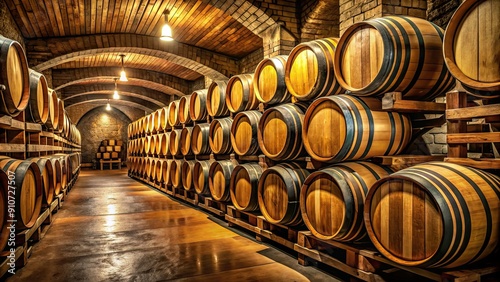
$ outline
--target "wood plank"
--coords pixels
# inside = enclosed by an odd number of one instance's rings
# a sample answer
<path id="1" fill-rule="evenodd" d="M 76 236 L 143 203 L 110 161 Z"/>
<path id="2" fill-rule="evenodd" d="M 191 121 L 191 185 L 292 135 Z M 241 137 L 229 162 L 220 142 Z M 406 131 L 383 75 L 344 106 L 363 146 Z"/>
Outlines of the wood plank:
<path id="1" fill-rule="evenodd" d="M 25 144 L 12 144 L 0 143 L 0 152 L 7 153 L 21 153 L 25 152 Z"/>
<path id="2" fill-rule="evenodd" d="M 447 143 L 449 144 L 453 144 L 476 143 L 489 143 L 500 142 L 500 132 L 483 132 L 479 133 L 448 133 L 447 136 Z"/>
<path id="3" fill-rule="evenodd" d="M 461 165 L 474 167 L 480 169 L 500 169 L 500 159 L 494 159 L 484 158 L 480 159 L 466 158 L 456 158 L 448 157 L 443 161 L 453 163 Z"/>
<path id="4" fill-rule="evenodd" d="M 401 93 L 393 92 L 390 93 L 386 93 L 382 99 L 382 109 L 385 110 L 402 112 L 409 113 L 441 113 L 445 112 L 446 108 L 446 103 L 440 103 L 420 101 L 402 100 Z"/>
<path id="5" fill-rule="evenodd" d="M 462 108 L 456 109 L 446 109 L 446 118 L 449 120 L 469 120 L 473 118 L 478 118 L 500 116 L 500 104 L 494 104 L 490 105 L 486 105 L 473 107 Z"/>
<path id="6" fill-rule="evenodd" d="M 467 106 L 467 94 L 462 91 L 451 91 L 446 94 L 446 108 L 447 110 L 451 109 L 464 108 Z M 467 144 L 450 144 L 448 147 L 448 157 L 456 158 L 460 158 L 467 157 Z M 467 127 L 467 123 L 465 121 L 447 120 L 447 134 L 453 134 L 466 132 Z"/>

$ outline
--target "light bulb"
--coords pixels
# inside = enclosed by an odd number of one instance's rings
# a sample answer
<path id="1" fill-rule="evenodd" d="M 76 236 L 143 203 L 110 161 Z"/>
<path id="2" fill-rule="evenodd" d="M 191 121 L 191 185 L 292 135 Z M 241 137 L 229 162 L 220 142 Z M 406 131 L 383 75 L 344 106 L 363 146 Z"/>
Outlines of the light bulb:
<path id="1" fill-rule="evenodd" d="M 120 73 L 120 78 L 119 80 L 123 82 L 127 82 L 128 80 L 124 69 L 122 69 L 122 71 Z"/>
<path id="2" fill-rule="evenodd" d="M 119 90 L 114 90 L 113 99 L 119 99 L 120 97 L 118 91 Z"/>
<path id="3" fill-rule="evenodd" d="M 107 111 L 111 110 L 111 107 L 109 102 L 108 102 L 106 108 L 106 110 L 109 110 Z"/>
<path id="4" fill-rule="evenodd" d="M 172 30 L 168 23 L 165 23 L 162 28 L 162 30 L 160 39 L 164 41 L 172 41 L 174 40 L 172 36 Z"/>

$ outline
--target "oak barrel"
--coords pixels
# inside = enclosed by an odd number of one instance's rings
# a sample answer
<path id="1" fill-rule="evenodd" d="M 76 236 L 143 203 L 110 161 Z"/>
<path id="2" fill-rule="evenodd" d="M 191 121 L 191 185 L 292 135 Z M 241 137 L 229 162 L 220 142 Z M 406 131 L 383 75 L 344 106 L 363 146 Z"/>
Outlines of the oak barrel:
<path id="1" fill-rule="evenodd" d="M 1 157 L 0 166 L 7 174 L 7 176 L 14 175 L 13 181 L 10 186 L 14 186 L 16 195 L 15 200 L 15 211 L 16 229 L 19 230 L 30 228 L 34 225 L 41 211 L 43 195 L 43 188 L 40 170 L 35 162 L 24 160 L 18 160 L 7 157 Z"/>
<path id="2" fill-rule="evenodd" d="M 283 163 L 269 168 L 262 173 L 258 185 L 258 197 L 259 207 L 264 217 L 270 222 L 274 224 L 281 224 L 293 226 L 302 224 L 302 219 L 300 211 L 300 190 L 306 177 L 310 174 L 309 171 L 303 168 L 298 163 Z"/>
<path id="3" fill-rule="evenodd" d="M 304 155 L 305 151 L 302 140 L 302 125 L 306 108 L 305 104 L 297 103 L 296 104 L 288 103 L 267 109 L 260 119 L 258 127 L 258 140 L 260 148 L 266 156 L 274 160 L 291 160 Z"/>
<path id="4" fill-rule="evenodd" d="M 197 161 L 194 166 L 193 171 L 193 185 L 196 192 L 196 193 L 201 195 L 208 196 L 210 195 L 210 191 L 208 181 L 209 183 L 209 175 L 210 167 L 214 160 L 206 160 L 202 161 Z"/>
<path id="5" fill-rule="evenodd" d="M 231 174 L 236 165 L 238 165 L 236 161 L 228 160 L 220 160 L 212 163 L 210 167 L 208 181 L 209 179 L 209 185 L 210 193 L 213 199 L 217 201 L 224 202 L 230 201 L 230 197 L 229 186 L 230 182 Z"/>
<path id="6" fill-rule="evenodd" d="M 417 165 L 397 172 L 376 182 L 367 194 L 364 210 L 365 223 L 369 237 L 379 251 L 390 260 L 406 266 L 452 268 L 475 262 L 491 254 L 498 246 L 500 227 L 500 177 L 477 169 L 444 162 L 431 162 Z"/>
<path id="7" fill-rule="evenodd" d="M 305 147 L 310 156 L 316 160 L 323 162 L 336 162 L 365 159 L 375 156 L 388 155 L 396 155 L 404 149 L 410 140 L 412 130 L 409 118 L 405 115 L 395 112 L 388 112 L 380 111 L 381 102 L 374 98 L 359 98 L 348 95 L 336 95 L 316 99 L 309 107 L 304 118 L 302 137 Z"/>
<path id="8" fill-rule="evenodd" d="M 182 156 L 181 147 L 181 135 L 182 129 L 175 129 L 170 132 L 169 143 L 169 151 L 172 156 Z"/>
<path id="9" fill-rule="evenodd" d="M 195 91 L 191 94 L 189 106 L 189 112 L 190 116 L 193 121 L 203 121 L 207 119 L 208 115 L 207 108 L 206 110 L 206 105 L 207 93 L 208 89 L 201 89 L 203 90 L 199 90 Z"/>
<path id="10" fill-rule="evenodd" d="M 2 170 L 0 170 L 0 250 L 4 250 L 7 244 L 9 237 L 10 233 L 8 228 L 10 225 L 7 220 L 11 219 L 8 212 L 9 201 L 8 200 L 8 178 L 6 173 Z M 11 200 L 11 205 L 15 205 L 15 202 Z"/>
<path id="11" fill-rule="evenodd" d="M 180 139 L 180 150 L 183 156 L 189 156 L 193 154 L 191 147 L 191 135 L 193 128 L 188 126 L 189 127 L 185 127 L 181 130 Z"/>
<path id="12" fill-rule="evenodd" d="M 156 163 L 156 180 L 161 183 L 165 183 L 170 184 L 170 166 L 172 162 L 172 160 L 159 159 Z"/>
<path id="13" fill-rule="evenodd" d="M 180 125 L 179 116 L 179 100 L 175 100 L 171 102 L 170 103 L 168 107 L 168 122 L 171 127 L 178 126 Z"/>
<path id="14" fill-rule="evenodd" d="M 57 130 L 59 126 L 59 110 L 58 99 L 57 94 L 55 90 L 49 89 L 48 93 L 49 103 L 48 102 L 49 108 L 49 116 L 46 122 L 47 128 Z"/>
<path id="15" fill-rule="evenodd" d="M 56 196 L 60 194 L 63 188 L 62 185 L 62 167 L 59 158 L 53 157 L 48 157 L 52 164 L 53 170 L 53 174 L 54 180 L 53 178 L 54 186 L 54 193 Z"/>
<path id="16" fill-rule="evenodd" d="M 26 111 L 26 117 L 27 121 L 41 124 L 45 124 L 49 116 L 49 102 L 47 81 L 44 75 L 33 70 L 30 70 L 29 73 L 29 105 Z"/>
<path id="17" fill-rule="evenodd" d="M 285 55 L 280 55 L 271 58 L 267 58 L 261 61 L 256 68 L 254 75 L 253 82 L 254 92 L 258 100 L 263 103 L 270 104 L 275 104 L 284 103 L 290 101 L 291 96 L 287 89 L 285 81 L 285 67 L 288 57 Z"/>
<path id="18" fill-rule="evenodd" d="M 500 43 L 500 25 L 496 24 L 500 16 L 500 2 L 496 0 L 470 0 L 463 1 L 450 20 L 445 33 L 443 45 L 443 50 L 445 62 L 451 74 L 462 83 L 462 85 L 473 95 L 482 98 L 500 98 L 500 70 L 499 66 L 500 50 L 498 46 Z"/>
<path id="19" fill-rule="evenodd" d="M 160 133 L 157 135 L 156 146 L 156 154 L 160 155 L 161 156 L 167 156 L 169 151 L 169 133 Z"/>
<path id="20" fill-rule="evenodd" d="M 239 74 L 231 77 L 227 83 L 225 102 L 230 112 L 234 113 L 256 109 L 258 108 L 259 102 L 257 98 L 254 93 L 253 80 L 253 74 Z"/>
<path id="21" fill-rule="evenodd" d="M 68 160 L 69 162 L 68 155 L 66 154 L 55 154 L 49 157 L 51 157 L 58 158 L 60 163 L 61 169 L 61 189 L 66 189 L 68 182 L 68 177 L 69 179 L 68 172 Z"/>
<path id="22" fill-rule="evenodd" d="M 43 192 L 42 205 L 45 206 L 49 206 L 54 199 L 55 193 L 55 183 L 56 179 L 54 173 L 54 169 L 53 164 L 50 159 L 46 158 L 35 157 L 35 158 L 26 159 L 35 163 L 38 167 L 40 171 L 42 183 Z"/>
<path id="23" fill-rule="evenodd" d="M 184 189 L 190 191 L 193 187 L 193 173 L 194 165 L 195 165 L 197 161 L 193 160 L 187 160 L 182 164 L 181 171 L 181 179 L 182 185 Z"/>
<path id="24" fill-rule="evenodd" d="M 243 211 L 255 211 L 259 209 L 258 194 L 258 183 L 263 171 L 262 167 L 257 163 L 248 163 L 244 164 L 241 164 L 235 167 L 231 175 L 230 182 L 230 193 L 231 201 L 236 209 Z"/>
<path id="25" fill-rule="evenodd" d="M 158 118 L 159 128 L 160 128 L 158 131 L 162 130 L 165 131 L 169 130 L 171 127 L 168 122 L 168 107 L 164 107 L 160 109 L 159 109 Z"/>
<path id="26" fill-rule="evenodd" d="M 207 155 L 211 153 L 212 153 L 210 146 L 209 139 L 209 134 L 210 124 L 206 123 L 202 123 L 200 124 L 196 124 L 193 128 L 193 129 L 191 133 L 191 148 L 194 154 L 197 155 Z"/>
<path id="27" fill-rule="evenodd" d="M 174 159 L 170 165 L 170 182 L 174 188 L 181 188 L 182 186 L 182 181 L 181 177 L 182 171 L 182 166 L 185 161 L 182 159 Z"/>
<path id="28" fill-rule="evenodd" d="M 57 132 L 61 133 L 64 131 L 65 113 L 64 102 L 63 100 L 58 98 L 58 103 L 57 101 L 58 109 L 58 125 Z"/>
<path id="29" fill-rule="evenodd" d="M 179 122 L 183 124 L 188 125 L 192 123 L 192 121 L 189 110 L 190 110 L 190 103 L 191 95 L 185 95 L 187 96 L 182 96 L 179 100 L 179 108 L 178 112 L 179 118 Z"/>
<path id="30" fill-rule="evenodd" d="M 234 151 L 231 144 L 231 134 L 232 118 L 229 117 L 227 118 L 214 119 L 210 124 L 209 131 L 209 142 L 211 150 L 215 154 L 228 154 Z"/>
<path id="31" fill-rule="evenodd" d="M 28 106 L 30 96 L 28 63 L 23 49 L 19 42 L 0 36 L 0 85 L 4 85 L 0 89 L 0 113 L 13 116 L 17 116 L 21 112 Z"/>
<path id="32" fill-rule="evenodd" d="M 345 162 L 328 167 L 312 173 L 306 178 L 301 189 L 300 198 L 300 206 L 303 220 L 305 224 L 315 237 L 322 239 L 351 242 L 356 241 L 364 241 L 368 240 L 363 218 L 363 210 L 365 198 L 371 186 L 378 180 L 389 175 L 393 171 L 388 168 L 367 162 Z"/>
<path id="33" fill-rule="evenodd" d="M 388 92 L 402 92 L 405 99 L 422 100 L 431 100 L 440 95 L 444 95 L 454 84 L 453 78 L 448 71 L 442 55 L 443 30 L 436 25 L 423 19 L 405 16 L 389 16 L 356 23 L 347 28 L 338 43 L 334 58 L 335 76 L 342 87 L 357 96 L 366 96 L 381 95 Z"/>
<path id="34" fill-rule="evenodd" d="M 343 92 L 343 89 L 337 81 L 334 74 L 334 66 L 333 62 L 338 41 L 338 38 L 325 38 L 302 43 L 294 47 L 290 53 L 285 68 L 285 80 L 287 88 L 291 95 L 301 101 L 307 101 L 319 97 L 333 95 Z"/>
<path id="35" fill-rule="evenodd" d="M 208 115 L 212 117 L 221 117 L 229 115 L 229 110 L 226 104 L 226 97 L 227 81 L 213 81 L 209 87 L 207 91 L 206 102 L 206 107 Z"/>
<path id="36" fill-rule="evenodd" d="M 236 154 L 241 155 L 256 155 L 260 150 L 258 139 L 258 126 L 260 119 L 263 114 L 258 111 L 253 110 L 251 111 L 247 111 L 241 112 L 235 115 L 232 123 L 231 130 L 231 143 L 234 150 Z"/>

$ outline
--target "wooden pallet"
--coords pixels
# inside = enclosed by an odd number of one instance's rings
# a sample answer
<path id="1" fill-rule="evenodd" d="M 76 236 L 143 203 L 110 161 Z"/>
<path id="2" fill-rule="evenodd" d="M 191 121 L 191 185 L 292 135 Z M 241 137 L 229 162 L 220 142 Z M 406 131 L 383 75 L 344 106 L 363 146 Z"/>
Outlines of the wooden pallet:
<path id="1" fill-rule="evenodd" d="M 218 202 L 214 200 L 210 197 L 205 197 L 198 194 L 195 194 L 195 200 L 198 204 L 196 205 L 201 208 L 214 214 L 220 217 L 224 217 L 227 212 L 227 203 L 219 202 Z"/>
<path id="2" fill-rule="evenodd" d="M 189 190 L 191 191 L 188 191 L 183 188 L 174 188 L 174 194 L 173 196 L 179 199 L 189 203 L 196 206 L 198 205 L 198 197 L 196 197 L 196 192 Z"/>
<path id="3" fill-rule="evenodd" d="M 490 276 L 494 275 L 500 271 L 500 266 L 499 261 L 488 263 L 480 267 L 467 267 L 456 270 L 431 270 L 420 268 L 403 266 L 384 258 L 370 243 L 360 244 L 350 244 L 328 240 L 322 240 L 314 237 L 310 231 L 303 231 L 299 233 L 297 244 L 293 247 L 299 254 L 299 264 L 308 265 L 311 260 L 323 263 L 347 274 L 357 279 L 365 281 L 394 281 L 396 276 L 398 280 L 405 279 L 411 281 L 421 281 L 425 280 L 438 281 L 480 281 L 482 277 Z"/>
<path id="4" fill-rule="evenodd" d="M 469 106 L 467 93 L 465 91 L 455 90 L 447 93 L 446 99 L 447 111 L 446 109 L 447 129 L 448 157 L 444 161 L 470 166 L 481 169 L 489 169 L 500 170 L 500 156 L 495 156 L 495 158 L 481 158 L 477 159 L 468 158 L 468 144 L 482 144 L 489 143 L 493 144 L 496 154 L 500 149 L 500 132 L 491 128 L 491 132 L 468 133 L 467 128 L 467 122 L 476 119 L 484 118 L 486 122 L 491 120 L 496 123 L 500 123 L 497 118 L 500 116 L 500 104 L 496 104 L 473 106 Z"/>
<path id="5" fill-rule="evenodd" d="M 294 251 L 294 246 L 297 241 L 299 230 L 287 226 L 270 223 L 259 213 L 255 213 L 239 211 L 233 206 L 228 206 L 225 218 L 229 226 L 239 226 L 256 234 L 256 240 L 261 241 L 271 240 Z"/>

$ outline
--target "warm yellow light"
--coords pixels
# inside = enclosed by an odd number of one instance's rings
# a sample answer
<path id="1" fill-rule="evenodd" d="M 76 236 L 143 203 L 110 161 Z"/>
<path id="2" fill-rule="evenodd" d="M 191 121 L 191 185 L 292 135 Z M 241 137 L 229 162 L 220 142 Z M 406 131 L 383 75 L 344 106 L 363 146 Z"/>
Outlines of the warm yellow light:
<path id="1" fill-rule="evenodd" d="M 111 107 L 109 101 L 108 102 L 106 106 L 106 110 L 109 110 L 107 111 L 111 110 Z"/>
<path id="2" fill-rule="evenodd" d="M 128 80 L 124 69 L 122 69 L 122 71 L 120 73 L 120 78 L 119 80 L 123 82 L 127 82 Z"/>
<path id="3" fill-rule="evenodd" d="M 119 90 L 114 90 L 113 99 L 119 99 L 120 97 L 118 91 Z"/>
<path id="4" fill-rule="evenodd" d="M 172 36 L 172 30 L 168 22 L 168 18 L 169 12 L 167 9 L 164 13 L 165 22 L 162 28 L 160 39 L 164 41 L 172 41 L 174 40 Z"/>

